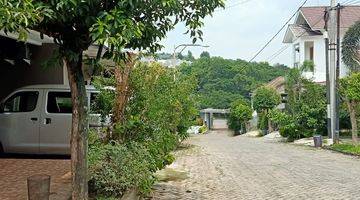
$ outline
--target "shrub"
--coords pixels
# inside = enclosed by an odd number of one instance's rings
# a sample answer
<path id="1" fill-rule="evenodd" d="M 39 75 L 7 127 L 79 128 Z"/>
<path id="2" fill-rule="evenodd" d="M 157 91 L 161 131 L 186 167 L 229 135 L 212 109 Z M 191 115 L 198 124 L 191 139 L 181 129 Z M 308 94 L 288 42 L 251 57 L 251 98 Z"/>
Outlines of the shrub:
<path id="1" fill-rule="evenodd" d="M 143 142 L 128 142 L 124 144 L 114 141 L 107 143 L 100 142 L 100 138 L 93 133 L 90 134 L 89 145 L 89 185 L 90 189 L 96 196 L 113 197 L 121 197 L 128 189 L 138 189 L 141 194 L 145 195 L 149 193 L 155 180 L 153 173 L 160 169 L 162 169 L 167 165 L 171 164 L 175 159 L 173 155 L 169 153 L 177 147 L 177 140 L 175 135 L 170 133 L 165 133 L 155 141 Z"/>
<path id="2" fill-rule="evenodd" d="M 259 87 L 255 92 L 254 98 L 253 99 L 254 109 L 258 111 L 259 112 L 263 112 L 261 111 L 271 109 L 273 108 L 280 104 L 281 97 L 280 96 L 276 90 L 270 87 L 262 86 L 263 87 Z"/>
<path id="3" fill-rule="evenodd" d="M 293 122 L 290 116 L 284 112 L 281 111 L 277 109 L 274 109 L 270 111 L 268 115 L 270 119 L 274 124 L 274 125 L 279 126 L 281 127 Z"/>
<path id="4" fill-rule="evenodd" d="M 299 139 L 301 136 L 301 131 L 300 131 L 298 126 L 294 123 L 290 123 L 284 126 L 280 127 L 279 131 L 281 136 L 287 138 L 289 142 L 290 141 L 294 141 L 295 139 Z"/>
<path id="5" fill-rule="evenodd" d="M 229 128 L 237 132 L 240 130 L 244 130 L 245 132 L 245 126 L 246 122 L 252 118 L 252 110 L 249 105 L 246 104 L 246 103 L 239 101 L 241 102 L 236 102 L 232 104 L 230 111 L 229 119 L 228 120 L 228 124 Z"/>
<path id="6" fill-rule="evenodd" d="M 284 112 L 276 111 L 271 111 L 269 115 L 271 120 L 279 127 L 280 134 L 284 137 L 287 137 L 290 141 L 306 137 L 310 137 L 316 134 L 326 134 L 326 103 L 325 88 L 306 79 L 301 76 L 302 71 L 296 68 L 290 70 L 288 75 L 287 75 L 285 84 L 287 93 L 288 93 L 286 110 Z M 305 68 L 308 63 L 304 63 L 301 69 L 306 71 Z"/>
<path id="7" fill-rule="evenodd" d="M 203 134 L 206 133 L 207 129 L 208 128 L 204 125 L 202 126 L 201 126 L 199 130 L 199 134 Z"/>
<path id="8" fill-rule="evenodd" d="M 109 196 L 121 197 L 127 189 L 138 189 L 141 194 L 147 194 L 150 190 L 154 182 L 153 173 L 169 164 L 173 162 L 175 158 L 171 153 L 177 146 L 180 140 L 185 139 L 189 135 L 185 132 L 193 122 L 197 113 L 195 109 L 192 93 L 195 88 L 195 82 L 187 77 L 178 76 L 174 79 L 174 71 L 156 64 L 145 65 L 141 64 L 134 68 L 130 76 L 129 87 L 130 94 L 124 112 L 122 120 L 112 125 L 102 142 L 98 136 L 90 135 L 89 158 L 90 189 L 96 196 L 111 197 Z M 112 110 L 110 109 L 114 103 L 113 93 L 109 92 L 103 89 L 96 100 L 98 109 L 104 109 L 104 116 L 110 114 Z M 110 77 L 108 81 L 103 78 L 96 79 L 100 89 L 105 87 L 104 83 L 110 85 L 116 81 L 110 81 L 115 77 Z"/>
<path id="9" fill-rule="evenodd" d="M 145 147 L 136 143 L 127 144 L 127 145 L 117 143 L 116 141 L 108 144 L 103 144 L 91 145 L 89 148 L 89 183 L 90 191 L 95 192 L 95 195 L 104 196 L 113 196 L 117 197 L 121 196 L 130 188 L 138 188 L 141 193 L 144 194 L 150 192 L 154 179 L 150 170 L 150 168 L 154 168 L 155 162 L 151 157 L 151 154 L 147 151 Z"/>
<path id="10" fill-rule="evenodd" d="M 254 109 L 258 112 L 259 116 L 259 129 L 263 130 L 267 130 L 269 125 L 269 121 L 268 115 L 267 113 L 278 105 L 280 104 L 281 100 L 280 94 L 273 88 L 264 86 L 262 86 L 257 89 L 253 98 L 253 101 Z"/>
<path id="11" fill-rule="evenodd" d="M 202 118 L 201 117 L 197 117 L 196 120 L 196 125 L 201 126 L 203 126 L 204 123 Z"/>

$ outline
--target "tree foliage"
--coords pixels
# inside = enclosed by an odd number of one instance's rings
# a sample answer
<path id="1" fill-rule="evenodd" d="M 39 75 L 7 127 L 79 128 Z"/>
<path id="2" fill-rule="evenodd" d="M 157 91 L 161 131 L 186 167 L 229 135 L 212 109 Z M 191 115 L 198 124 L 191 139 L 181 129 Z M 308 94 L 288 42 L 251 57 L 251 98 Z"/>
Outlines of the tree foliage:
<path id="1" fill-rule="evenodd" d="M 342 46 L 342 60 L 351 71 L 356 72 L 360 71 L 360 59 L 359 55 L 360 45 L 360 21 L 356 23 L 351 27 L 349 29 L 346 33 L 343 39 Z"/>
<path id="2" fill-rule="evenodd" d="M 161 66 L 157 63 L 149 64 L 138 63 L 133 69 L 130 76 L 130 81 L 129 85 L 130 97 L 124 113 L 125 119 L 123 123 L 117 123 L 110 139 L 104 139 L 97 138 L 90 147 L 90 166 L 91 188 L 93 192 L 99 195 L 112 196 L 120 196 L 128 189 L 139 188 L 141 193 L 148 193 L 151 187 L 154 182 L 153 173 L 163 168 L 174 160 L 170 152 L 177 146 L 179 140 L 185 139 L 188 135 L 186 131 L 192 124 L 197 114 L 194 98 L 192 94 L 196 85 L 195 81 L 189 77 L 178 75 L 174 70 Z M 108 94 L 114 91 L 102 90 L 96 101 L 98 108 L 102 109 L 101 105 L 110 104 L 114 104 L 115 99 Z M 99 77 L 96 81 L 101 89 L 115 82 L 113 77 L 106 79 Z M 112 110 L 108 110 L 107 115 L 111 114 Z M 175 80 L 173 74 L 177 75 Z"/>
<path id="3" fill-rule="evenodd" d="M 184 58 L 185 60 L 190 61 L 191 61 L 191 62 L 195 60 L 195 59 L 191 51 L 188 51 L 186 56 Z"/>
<path id="4" fill-rule="evenodd" d="M 309 137 L 315 134 L 322 134 L 326 133 L 326 95 L 325 87 L 315 83 L 303 77 L 300 69 L 304 69 L 303 67 L 299 69 L 295 68 L 290 70 L 286 76 L 285 88 L 287 95 L 288 93 L 286 108 L 283 114 L 276 111 L 271 111 L 269 117 L 275 123 L 280 130 L 280 134 L 290 140 L 298 139 L 304 137 Z"/>
<path id="5" fill-rule="evenodd" d="M 264 110 L 268 110 L 273 108 L 280 104 L 280 102 L 281 98 L 279 93 L 274 89 L 270 87 L 263 86 L 256 89 L 255 94 L 253 98 L 253 103 L 254 109 L 258 111 L 258 112 L 262 112 Z"/>
<path id="6" fill-rule="evenodd" d="M 204 57 L 194 61 L 192 64 L 184 64 L 180 67 L 180 71 L 184 74 L 189 74 L 194 75 L 198 82 L 198 88 L 196 94 L 198 96 L 199 108 L 230 108 L 231 103 L 239 99 L 251 99 L 249 94 L 262 84 L 266 83 L 279 76 L 285 75 L 287 68 L 284 66 L 271 67 L 268 63 L 251 63 L 241 60 L 236 60 L 224 59 L 220 57 L 214 57 L 208 58 Z"/>
<path id="7" fill-rule="evenodd" d="M 206 51 L 204 51 L 200 54 L 200 58 L 210 58 L 210 53 Z"/>
<path id="8" fill-rule="evenodd" d="M 341 79 L 340 84 L 340 91 L 343 97 L 343 99 L 346 104 L 348 111 L 351 123 L 352 133 L 352 139 L 354 143 L 358 143 L 358 124 L 360 96 L 360 73 L 356 72 L 352 73 L 348 77 Z"/>
<path id="9" fill-rule="evenodd" d="M 245 132 L 247 130 L 245 128 L 247 121 L 251 119 L 252 117 L 252 110 L 248 102 L 245 102 L 241 100 L 240 101 L 236 101 L 231 105 L 229 118 L 228 121 L 228 127 L 236 132 L 240 130 L 242 130 L 242 132 Z"/>
<path id="10" fill-rule="evenodd" d="M 354 73 L 349 76 L 345 78 L 341 79 L 341 87 L 343 95 L 345 95 L 346 96 L 348 100 L 360 102 L 360 73 Z"/>

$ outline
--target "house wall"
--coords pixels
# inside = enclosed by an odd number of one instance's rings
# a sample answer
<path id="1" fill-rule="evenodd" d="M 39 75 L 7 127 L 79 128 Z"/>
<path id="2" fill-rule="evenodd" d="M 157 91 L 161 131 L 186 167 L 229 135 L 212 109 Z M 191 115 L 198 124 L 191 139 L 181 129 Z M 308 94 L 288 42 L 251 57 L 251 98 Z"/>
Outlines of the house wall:
<path id="1" fill-rule="evenodd" d="M 1 73 L 0 74 L 0 101 L 16 89 L 27 85 L 40 84 L 64 84 L 63 66 L 50 66 L 46 68 L 43 65 L 44 61 L 52 56 L 53 50 L 57 47 L 53 44 L 43 44 L 42 46 L 38 46 L 30 45 L 29 48 L 31 55 L 30 59 L 32 63 L 29 65 L 21 60 L 16 62 L 15 65 L 12 65 L 0 58 Z M 5 44 L 9 45 L 9 41 L 3 38 L 0 41 L 1 45 L 0 49 L 4 52 L 10 46 L 2 45 Z M 16 46 L 16 42 L 14 39 L 12 45 Z"/>
<path id="2" fill-rule="evenodd" d="M 304 75 L 305 77 L 310 79 L 314 81 L 315 82 L 325 82 L 326 80 L 326 69 L 325 48 L 325 44 L 324 39 L 322 35 L 318 35 L 320 36 L 311 36 L 298 38 L 296 41 L 294 41 L 293 45 L 298 44 L 299 44 L 300 48 L 300 66 L 309 56 L 307 51 L 306 53 L 306 47 L 305 43 L 308 42 L 314 42 L 314 61 L 315 67 L 314 72 L 305 72 Z M 340 71 L 340 77 L 342 77 L 346 76 L 348 71 L 346 67 L 342 61 L 341 60 Z M 295 57 L 295 51 L 293 50 L 294 63 L 296 62 Z"/>

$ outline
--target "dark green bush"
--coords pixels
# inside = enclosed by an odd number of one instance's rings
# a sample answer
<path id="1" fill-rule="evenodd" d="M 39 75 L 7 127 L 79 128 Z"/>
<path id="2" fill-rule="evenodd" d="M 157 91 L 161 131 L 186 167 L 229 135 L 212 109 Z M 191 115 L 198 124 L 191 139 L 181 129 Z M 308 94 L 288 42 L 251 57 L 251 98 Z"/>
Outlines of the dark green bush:
<path id="1" fill-rule="evenodd" d="M 120 144 L 116 142 L 111 142 L 113 143 L 105 144 L 97 143 L 89 147 L 89 183 L 90 191 L 94 191 L 96 196 L 113 196 L 117 197 L 121 196 L 130 188 L 138 188 L 141 193 L 145 194 L 149 192 L 155 179 L 149 169 L 155 168 L 155 161 L 147 150 L 143 145 L 136 143 L 125 144 Z"/>
<path id="2" fill-rule="evenodd" d="M 201 126 L 199 130 L 199 134 L 201 134 L 206 133 L 207 129 L 208 128 L 204 125 L 202 126 Z"/>
<path id="3" fill-rule="evenodd" d="M 171 134 L 158 138 L 158 141 L 140 142 L 127 142 L 125 145 L 112 140 L 110 143 L 103 143 L 93 132 L 90 137 L 89 152 L 89 186 L 94 196 L 116 197 L 120 197 L 128 190 L 132 188 L 138 189 L 141 194 L 148 194 L 155 180 L 153 173 L 160 169 L 162 169 L 167 165 L 171 164 L 175 159 L 173 155 L 170 152 L 175 149 L 177 145 L 176 138 Z"/>
<path id="4" fill-rule="evenodd" d="M 286 108 L 284 111 L 271 111 L 269 115 L 271 120 L 279 129 L 280 133 L 283 137 L 287 137 L 290 141 L 293 140 L 305 137 L 310 137 L 316 134 L 326 134 L 326 95 L 325 87 L 314 83 L 310 80 L 304 78 L 301 74 L 306 67 L 307 66 L 303 66 L 299 69 L 297 68 L 291 69 L 287 75 L 285 83 L 286 92 L 288 92 Z M 306 65 L 310 63 L 303 63 Z"/>
<path id="5" fill-rule="evenodd" d="M 252 118 L 252 110 L 248 103 L 244 101 L 237 101 L 233 103 L 232 103 L 228 120 L 228 127 L 233 130 L 236 132 L 234 133 L 236 133 L 241 130 L 241 131 L 245 132 L 245 124 L 248 123 L 246 122 Z"/>

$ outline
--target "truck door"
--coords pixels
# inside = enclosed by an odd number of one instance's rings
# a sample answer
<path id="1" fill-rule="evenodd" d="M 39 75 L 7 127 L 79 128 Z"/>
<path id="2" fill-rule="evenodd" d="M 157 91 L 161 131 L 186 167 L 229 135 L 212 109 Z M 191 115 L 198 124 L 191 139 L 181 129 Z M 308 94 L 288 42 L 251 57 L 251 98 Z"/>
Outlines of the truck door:
<path id="1" fill-rule="evenodd" d="M 71 132 L 72 110 L 71 95 L 70 91 L 45 91 L 45 101 L 46 103 L 42 115 L 42 119 L 40 127 L 40 152 L 43 154 L 70 154 L 70 136 Z"/>
<path id="2" fill-rule="evenodd" d="M 39 137 L 40 117 L 42 97 L 43 94 L 41 90 L 27 90 L 17 92 L 7 99 L 4 103 L 2 109 L 0 113 L 0 140 L 2 143 L 5 152 L 14 153 L 39 153 Z"/>

